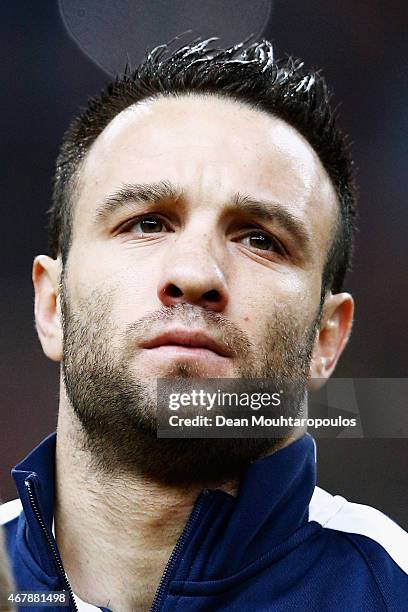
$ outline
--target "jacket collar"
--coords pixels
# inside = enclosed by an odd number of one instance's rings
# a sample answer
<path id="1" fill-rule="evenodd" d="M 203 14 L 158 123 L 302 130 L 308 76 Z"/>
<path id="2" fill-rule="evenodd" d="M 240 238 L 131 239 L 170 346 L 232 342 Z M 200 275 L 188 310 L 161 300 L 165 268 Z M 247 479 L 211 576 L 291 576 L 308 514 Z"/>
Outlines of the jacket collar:
<path id="1" fill-rule="evenodd" d="M 56 433 L 54 432 L 47 437 L 36 447 L 18 464 L 11 470 L 23 508 L 26 521 L 25 537 L 28 547 L 41 567 L 51 576 L 55 576 L 55 563 L 50 556 L 49 547 L 32 507 L 29 496 L 28 483 L 35 495 L 40 513 L 49 536 L 53 541 L 52 526 L 54 503 L 55 481 L 55 465 Z"/>
<path id="2" fill-rule="evenodd" d="M 221 490 L 213 491 L 214 497 L 212 506 L 199 527 L 194 539 L 202 564 L 201 569 L 194 560 L 195 552 L 190 556 L 186 554 L 179 573 L 179 579 L 187 576 L 191 579 L 217 579 L 236 573 L 264 555 L 279 557 L 282 552 L 281 544 L 288 549 L 294 547 L 309 535 L 309 531 L 313 529 L 308 516 L 309 505 L 316 483 L 316 449 L 314 439 L 308 434 L 304 434 L 301 438 L 272 454 L 249 465 L 241 479 L 239 490 L 236 498 Z M 195 565 L 197 573 L 188 569 L 188 564 Z M 290 538 L 296 532 L 296 537 Z M 300 529 L 307 525 L 307 529 Z"/>
<path id="3" fill-rule="evenodd" d="M 41 505 L 44 519 L 49 527 L 51 526 L 53 515 L 55 483 L 55 461 L 56 439 L 56 431 L 48 436 L 37 446 L 19 463 L 13 468 L 12 473 L 25 513 L 29 504 L 25 482 L 27 479 L 35 477 L 39 489 L 38 493 L 39 501 Z"/>
<path id="4" fill-rule="evenodd" d="M 285 540 L 308 521 L 308 507 L 316 483 L 315 444 L 313 439 L 308 433 L 299 439 L 269 456 L 251 463 L 242 476 L 238 494 L 236 498 L 221 490 L 212 491 L 213 502 L 203 521 L 197 527 L 197 536 L 192 539 L 200 542 L 200 558 L 211 556 L 213 571 L 227 567 L 230 574 L 246 565 Z M 33 485 L 45 525 L 52 538 L 52 526 L 54 502 L 56 433 L 52 433 L 42 442 L 22 461 L 12 471 L 28 524 L 27 537 L 29 547 L 45 571 L 55 573 L 55 568 L 44 540 L 44 535 L 32 510 L 27 490 L 27 481 Z M 203 539 L 202 529 L 207 530 Z"/>

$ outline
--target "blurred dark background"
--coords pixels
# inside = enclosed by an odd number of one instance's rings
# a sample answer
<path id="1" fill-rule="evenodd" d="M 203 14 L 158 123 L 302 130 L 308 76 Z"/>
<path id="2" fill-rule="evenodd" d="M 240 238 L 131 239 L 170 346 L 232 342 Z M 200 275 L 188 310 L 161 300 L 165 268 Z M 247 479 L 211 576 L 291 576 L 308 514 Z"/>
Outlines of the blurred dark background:
<path id="1" fill-rule="evenodd" d="M 278 56 L 287 52 L 302 57 L 308 66 L 322 68 L 341 105 L 341 125 L 351 135 L 360 189 L 360 217 L 354 268 L 345 286 L 355 297 L 357 309 L 353 336 L 335 374 L 339 377 L 407 377 L 407 319 L 408 285 L 406 281 L 408 221 L 406 172 L 408 87 L 408 4 L 402 0 L 341 1 L 311 0 L 307 1 L 276 0 L 262 35 L 274 41 Z M 9 469 L 55 427 L 58 402 L 58 366 L 44 357 L 34 329 L 31 268 L 34 255 L 47 252 L 45 211 L 49 207 L 54 163 L 65 127 L 89 95 L 98 91 L 110 78 L 80 50 L 66 32 L 55 1 L 6 0 L 1 3 L 0 41 L 2 68 L 1 129 L 2 214 L 1 265 L 1 378 L 2 392 L 0 415 L 0 495 L 5 501 L 16 496 Z M 408 439 L 346 440 L 318 440 L 319 485 L 355 501 L 377 506 L 408 529 Z M 213 14 L 210 21 L 215 35 L 218 16 Z M 393 407 L 384 402 L 384 419 Z M 168 40 L 152 40 L 152 45 Z M 218 3 L 211 2 L 213 13 Z"/>

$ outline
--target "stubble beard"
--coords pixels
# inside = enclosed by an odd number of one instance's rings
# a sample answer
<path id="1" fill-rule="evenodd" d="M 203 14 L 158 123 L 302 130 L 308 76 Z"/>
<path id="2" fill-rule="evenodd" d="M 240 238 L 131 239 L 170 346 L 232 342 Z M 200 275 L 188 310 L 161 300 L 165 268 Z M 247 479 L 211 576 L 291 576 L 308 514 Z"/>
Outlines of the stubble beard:
<path id="1" fill-rule="evenodd" d="M 180 485 L 220 483 L 237 477 L 249 463 L 277 449 L 283 442 L 281 437 L 259 438 L 215 439 L 171 439 L 157 438 L 156 401 L 156 385 L 137 380 L 129 365 L 136 344 L 153 325 L 176 322 L 188 325 L 195 323 L 208 330 L 217 330 L 217 334 L 240 358 L 233 377 L 245 379 L 272 379 L 276 388 L 288 381 L 292 381 L 297 385 L 288 412 L 292 416 L 297 417 L 303 409 L 314 338 L 320 317 L 320 311 L 308 329 L 300 329 L 296 320 L 282 309 L 274 314 L 266 329 L 262 346 L 256 347 L 245 333 L 220 314 L 187 304 L 164 307 L 128 326 L 123 333 L 117 334 L 111 320 L 112 293 L 94 291 L 80 305 L 79 312 L 72 311 L 63 279 L 61 285 L 61 305 L 63 332 L 63 346 L 62 373 L 66 394 L 82 429 L 84 450 L 89 451 L 94 467 L 105 474 L 120 476 L 138 475 L 169 485 Z M 199 378 L 201 370 L 187 363 L 176 363 L 171 371 L 166 371 L 165 376 L 177 378 Z M 112 337 L 119 338 L 119 349 L 112 347 Z"/>

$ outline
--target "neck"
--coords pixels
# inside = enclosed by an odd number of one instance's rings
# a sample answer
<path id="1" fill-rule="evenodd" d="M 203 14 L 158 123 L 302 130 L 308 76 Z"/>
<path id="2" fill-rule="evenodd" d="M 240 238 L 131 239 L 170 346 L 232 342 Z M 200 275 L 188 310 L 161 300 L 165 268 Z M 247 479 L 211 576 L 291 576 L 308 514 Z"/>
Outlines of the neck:
<path id="1" fill-rule="evenodd" d="M 190 514 L 195 501 L 204 485 L 168 486 L 148 480 L 140 475 L 103 474 L 95 467 L 96 463 L 84 444 L 83 432 L 66 399 L 62 397 L 57 428 L 56 472 L 55 529 L 57 542 L 64 566 L 74 591 L 82 600 L 97 606 L 105 606 L 114 611 L 148 610 L 152 602 L 166 564 Z M 218 487 L 235 496 L 238 486 L 237 480 L 226 483 L 219 483 Z M 216 483 L 209 483 L 213 488 Z"/>

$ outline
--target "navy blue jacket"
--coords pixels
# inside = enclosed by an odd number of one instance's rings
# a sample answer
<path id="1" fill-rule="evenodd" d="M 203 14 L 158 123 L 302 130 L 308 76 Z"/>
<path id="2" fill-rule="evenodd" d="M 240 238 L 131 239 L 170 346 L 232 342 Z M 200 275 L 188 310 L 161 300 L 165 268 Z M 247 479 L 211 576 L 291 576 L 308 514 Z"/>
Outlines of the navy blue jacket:
<path id="1" fill-rule="evenodd" d="M 302 438 L 273 454 L 251 464 L 244 475 L 237 498 L 220 490 L 203 490 L 197 499 L 189 519 L 166 567 L 152 607 L 154 611 L 195 611 L 320 612 L 324 611 L 337 612 L 408 611 L 408 534 L 384 514 L 370 507 L 347 502 L 343 497 L 331 495 L 316 486 L 315 443 L 307 433 Z M 52 532 L 54 493 L 54 467 L 56 434 L 52 434 L 12 470 L 20 498 L 3 505 L 1 512 L 6 531 L 7 546 L 18 590 L 42 591 L 70 589 Z M 99 609 L 85 606 L 76 596 L 71 595 L 71 610 Z M 25 612 L 51 611 L 55 608 L 24 607 Z M 56 607 L 55 612 L 64 610 Z"/>

